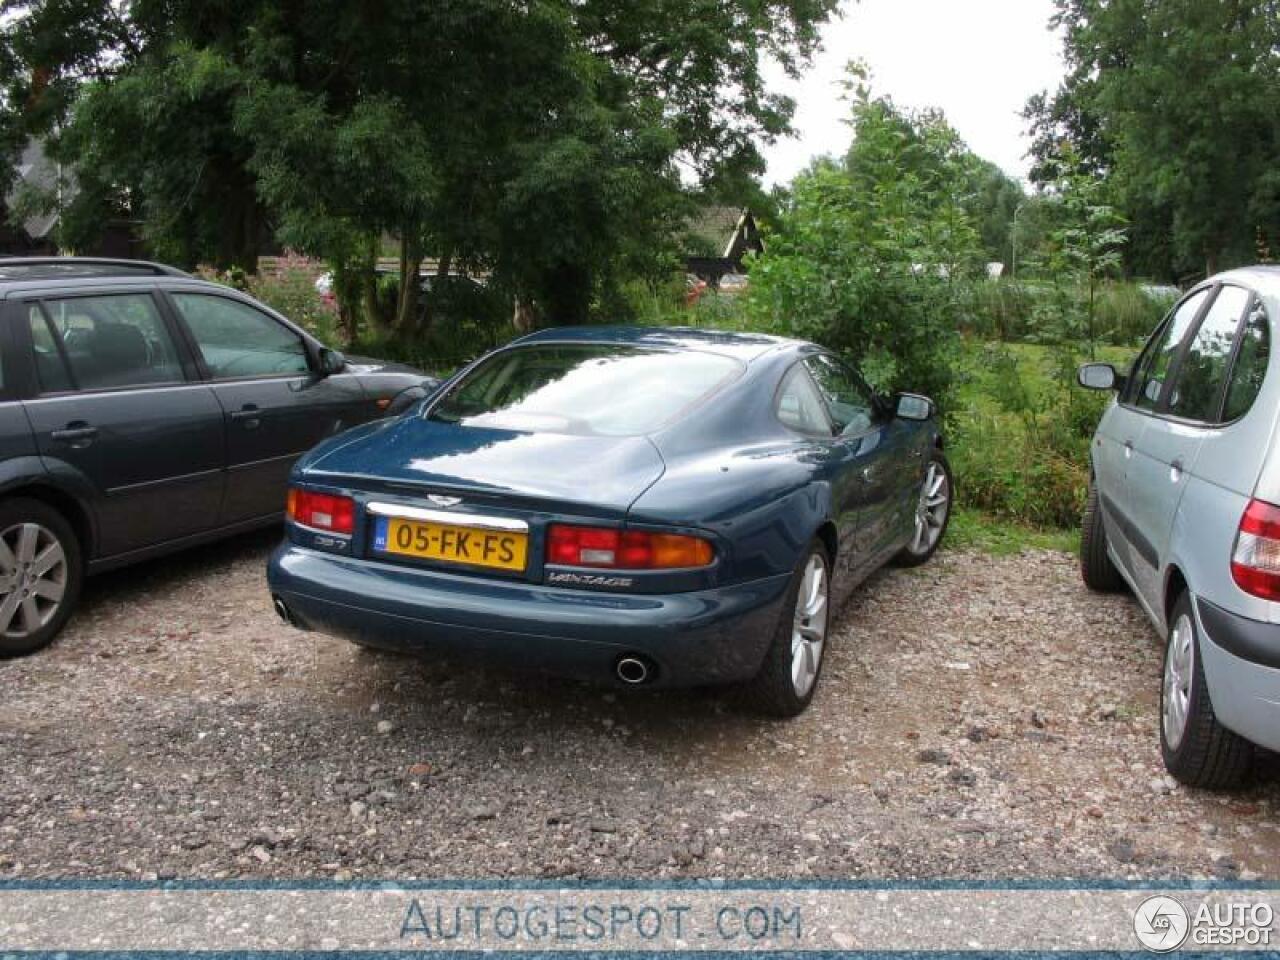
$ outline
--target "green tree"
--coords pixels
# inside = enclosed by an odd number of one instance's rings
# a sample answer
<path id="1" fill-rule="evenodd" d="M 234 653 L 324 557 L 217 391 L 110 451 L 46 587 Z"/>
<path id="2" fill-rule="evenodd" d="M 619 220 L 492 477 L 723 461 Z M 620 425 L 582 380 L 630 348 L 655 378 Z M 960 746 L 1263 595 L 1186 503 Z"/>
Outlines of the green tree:
<path id="1" fill-rule="evenodd" d="M 442 271 L 457 264 L 486 271 L 554 322 L 581 322 L 623 272 L 653 268 L 670 244 L 693 189 L 761 170 L 759 144 L 785 131 L 793 104 L 765 90 L 760 63 L 768 56 L 794 71 L 816 48 L 818 26 L 833 12 L 837 0 L 774 0 L 730 4 L 700 0 L 433 0 L 386 0 L 365 5 L 340 0 L 116 2 L 112 0 L 7 0 L 0 72 L 8 103 L 20 104 L 26 132 L 43 135 L 74 170 L 81 190 L 66 222 L 69 236 L 114 203 L 141 214 L 155 249 L 175 259 L 252 266 L 265 213 L 280 237 L 331 259 L 346 316 L 361 312 L 406 335 L 415 332 L 417 272 L 426 253 L 438 255 Z M 372 280 L 370 254 L 388 234 L 398 242 L 402 269 L 395 307 L 385 312 Z M 26 96 L 42 76 L 56 95 Z"/>
<path id="2" fill-rule="evenodd" d="M 1280 237 L 1280 207 L 1274 158 L 1280 143 L 1280 112 L 1274 108 L 1280 91 L 1280 5 L 1273 0 L 1057 0 L 1055 24 L 1062 29 L 1069 74 L 1055 95 L 1036 97 L 1028 104 L 1041 180 L 1053 175 L 1046 167 L 1065 140 L 1091 171 L 1108 175 L 1130 220 L 1152 225 L 1136 233 L 1132 261 L 1170 278 L 1192 271 L 1210 272 L 1254 259 L 1259 244 L 1272 248 Z"/>
<path id="3" fill-rule="evenodd" d="M 885 390 L 908 389 L 926 392 L 945 405 L 949 399 L 960 299 L 958 287 L 983 262 L 980 240 L 965 203 L 972 184 L 972 156 L 939 112 L 908 113 L 869 93 L 860 71 L 855 70 L 851 86 L 854 141 L 843 163 L 821 160 L 794 181 L 766 254 L 753 265 L 748 308 L 761 326 L 826 343 L 860 365 L 875 385 Z"/>
<path id="4" fill-rule="evenodd" d="M 1120 272 L 1122 265 L 1122 251 L 1127 239 L 1124 218 L 1109 201 L 1108 183 L 1090 172 L 1068 145 L 1057 160 L 1046 162 L 1046 169 L 1053 176 L 1048 193 L 1055 208 L 1056 227 L 1050 231 L 1041 268 L 1057 295 L 1041 301 L 1046 308 L 1050 339 L 1061 345 L 1072 346 L 1081 340 L 1086 344 L 1089 358 L 1094 360 L 1101 331 L 1097 330 L 1097 298 L 1100 285 Z"/>

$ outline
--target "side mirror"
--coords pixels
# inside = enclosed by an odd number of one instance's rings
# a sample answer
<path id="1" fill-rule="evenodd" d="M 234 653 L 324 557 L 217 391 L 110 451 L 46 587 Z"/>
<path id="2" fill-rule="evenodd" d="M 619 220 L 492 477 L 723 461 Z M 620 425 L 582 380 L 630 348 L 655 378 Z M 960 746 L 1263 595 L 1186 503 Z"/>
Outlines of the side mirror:
<path id="1" fill-rule="evenodd" d="M 1098 390 L 1115 390 L 1119 384 L 1119 377 L 1116 370 L 1111 364 L 1103 363 L 1089 363 L 1081 366 L 1077 372 L 1077 380 L 1079 385 L 1087 389 Z"/>
<path id="2" fill-rule="evenodd" d="M 936 413 L 936 409 L 932 400 L 922 395 L 907 393 L 901 393 L 896 396 L 895 414 L 898 418 L 916 421 L 926 421 L 932 419 Z"/>
<path id="3" fill-rule="evenodd" d="M 319 373 L 321 377 L 326 377 L 340 373 L 345 369 L 346 361 L 342 353 L 333 349 L 322 347 L 319 353 Z"/>

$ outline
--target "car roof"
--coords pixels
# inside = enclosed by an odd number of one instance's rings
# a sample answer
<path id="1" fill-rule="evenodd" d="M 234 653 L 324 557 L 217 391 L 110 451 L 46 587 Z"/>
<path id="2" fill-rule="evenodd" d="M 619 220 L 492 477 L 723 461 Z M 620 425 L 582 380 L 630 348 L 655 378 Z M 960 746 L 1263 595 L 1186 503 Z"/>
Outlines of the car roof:
<path id="1" fill-rule="evenodd" d="M 747 361 L 787 346 L 798 346 L 801 342 L 764 334 L 683 327 L 664 327 L 585 325 L 579 326 L 549 328 L 532 333 L 515 341 L 512 347 L 544 343 L 616 344 L 697 350 L 728 355 Z"/>
<path id="2" fill-rule="evenodd" d="M 41 281 L 63 281 L 71 279 L 90 279 L 156 277 L 190 277 L 187 273 L 170 266 L 146 261 L 108 258 L 72 257 L 0 257 L 0 285 L 20 282 L 24 284 Z"/>
<path id="3" fill-rule="evenodd" d="M 1263 264 L 1237 268 L 1209 277 L 1200 287 L 1212 283 L 1233 281 L 1249 287 L 1259 293 L 1271 297 L 1280 297 L 1280 266 Z"/>

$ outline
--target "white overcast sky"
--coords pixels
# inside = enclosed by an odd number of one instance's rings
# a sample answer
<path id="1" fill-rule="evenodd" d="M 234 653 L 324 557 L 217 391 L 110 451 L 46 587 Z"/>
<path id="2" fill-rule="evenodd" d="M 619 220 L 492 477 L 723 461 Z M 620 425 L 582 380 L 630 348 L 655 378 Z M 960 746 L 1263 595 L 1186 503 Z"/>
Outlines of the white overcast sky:
<path id="1" fill-rule="evenodd" d="M 829 23 L 823 31 L 824 49 L 798 83 L 776 70 L 771 85 L 798 101 L 794 125 L 799 136 L 782 140 L 766 150 L 768 184 L 786 183 L 816 155 L 843 153 L 852 138 L 839 84 L 847 61 L 860 58 L 870 66 L 874 91 L 891 96 L 900 107 L 940 107 L 971 149 L 1016 177 L 1025 177 L 1028 166 L 1025 155 L 1029 146 L 1019 114 L 1030 94 L 1056 86 L 1063 73 L 1059 38 L 1047 28 L 1054 4 L 1048 0 L 842 0 L 842 17 Z"/>

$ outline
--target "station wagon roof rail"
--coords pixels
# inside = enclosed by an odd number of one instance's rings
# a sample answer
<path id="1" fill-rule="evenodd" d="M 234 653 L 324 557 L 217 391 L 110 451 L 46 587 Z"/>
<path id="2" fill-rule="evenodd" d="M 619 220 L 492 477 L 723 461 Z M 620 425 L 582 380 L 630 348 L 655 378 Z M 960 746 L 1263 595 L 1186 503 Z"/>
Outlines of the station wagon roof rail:
<path id="1" fill-rule="evenodd" d="M 59 279 L 154 276 L 189 278 L 189 274 L 174 267 L 147 261 L 107 258 L 77 257 L 0 257 L 0 283 L 18 281 Z"/>

